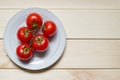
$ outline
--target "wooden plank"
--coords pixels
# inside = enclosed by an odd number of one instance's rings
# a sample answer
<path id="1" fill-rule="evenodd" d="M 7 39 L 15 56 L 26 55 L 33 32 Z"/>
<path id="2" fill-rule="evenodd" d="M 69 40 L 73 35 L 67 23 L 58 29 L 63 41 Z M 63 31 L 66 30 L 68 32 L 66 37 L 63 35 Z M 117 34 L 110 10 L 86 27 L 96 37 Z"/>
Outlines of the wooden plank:
<path id="1" fill-rule="evenodd" d="M 67 40 L 67 43 L 65 51 L 62 57 L 57 63 L 57 64 L 52 67 L 55 68 L 120 68 L 120 40 Z M 16 68 L 16 67 L 9 59 L 6 55 L 6 53 L 3 49 L 0 56 L 0 68 Z M 0 41 L 1 46 L 3 46 L 2 41 Z"/>
<path id="2" fill-rule="evenodd" d="M 1 59 L 0 64 L 0 68 L 5 68 L 3 69 L 7 68 L 5 69 L 10 68 L 17 68 L 17 66 L 13 63 L 12 62 L 9 58 L 8 56 L 0 56 L 0 61 Z"/>
<path id="3" fill-rule="evenodd" d="M 120 20 L 120 10 L 106 10 L 108 11 L 104 10 L 49 10 L 51 11 L 57 16 L 59 17 L 63 24 L 67 35 L 67 38 L 120 38 L 120 26 L 119 28 L 120 24 L 119 22 Z M 0 10 L 0 23 L 1 21 L 0 30 L 0 38 L 3 38 L 3 33 L 6 25 L 12 16 L 18 12 L 20 10 Z M 8 14 L 9 12 L 9 16 Z"/>
<path id="4" fill-rule="evenodd" d="M 9 19 L 19 11 L 15 10 L 17 11 L 12 10 L 14 11 L 10 10 L 6 11 L 7 10 L 0 10 L 0 18 L 1 16 L 0 23 L 1 21 L 0 30 L 0 38 L 3 38 L 4 30 L 7 25 L 8 21 L 9 20 L 11 20 Z M 9 16 L 8 14 L 9 12 Z M 7 12 L 8 12 L 8 13 L 7 14 Z"/>
<path id="5" fill-rule="evenodd" d="M 120 68 L 120 56 L 95 56 L 91 55 L 93 56 L 87 56 L 83 55 L 78 57 L 74 56 L 70 57 L 65 56 L 62 58 L 53 66 L 50 68 L 118 68 L 116 69 Z M 12 61 L 10 61 L 10 59 L 6 56 L 0 56 L 0 68 L 4 69 L 8 68 L 12 69 L 13 68 L 18 68 L 15 64 L 14 65 Z"/>
<path id="6" fill-rule="evenodd" d="M 106 0 L 70 0 L 72 1 L 66 0 L 58 0 L 60 1 L 52 0 L 48 1 L 38 0 L 31 0 L 33 1 L 25 0 L 11 0 L 13 1 L 5 0 L 1 0 L 0 3 L 0 8 L 25 8 L 34 7 L 49 8 L 62 8 L 66 9 L 66 8 L 70 9 L 68 8 L 72 9 L 70 8 L 74 9 L 72 8 L 77 9 L 120 9 L 120 1 L 118 0 L 108 0 L 110 1 Z"/>
<path id="7" fill-rule="evenodd" d="M 6 55 L 5 49 L 4 46 L 4 41 L 2 40 L 0 40 L 0 57 L 2 55 Z"/>
<path id="8" fill-rule="evenodd" d="M 11 80 L 15 79 L 16 80 L 35 80 L 39 79 L 46 80 L 50 79 L 55 80 L 65 80 L 63 79 L 68 80 L 117 80 L 117 79 L 119 80 L 120 78 L 120 69 L 106 70 L 93 70 L 95 69 L 89 70 L 78 70 L 80 69 L 74 70 L 57 70 L 53 69 L 49 70 L 37 71 L 26 71 L 15 69 L 1 69 L 0 72 L 0 78 L 3 80 L 7 80 L 7 79 Z M 15 74 L 18 74 L 18 76 L 15 76 Z"/>

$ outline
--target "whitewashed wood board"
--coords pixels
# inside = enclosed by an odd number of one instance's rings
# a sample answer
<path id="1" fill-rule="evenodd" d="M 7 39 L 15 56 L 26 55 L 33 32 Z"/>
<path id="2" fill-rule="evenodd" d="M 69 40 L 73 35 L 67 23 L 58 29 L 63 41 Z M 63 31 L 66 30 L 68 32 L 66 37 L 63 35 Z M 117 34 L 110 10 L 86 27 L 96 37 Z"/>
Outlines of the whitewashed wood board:
<path id="1" fill-rule="evenodd" d="M 120 1 L 118 0 L 108 0 L 110 1 L 106 0 L 69 0 L 71 1 L 67 0 L 56 0 L 58 1 L 54 0 L 46 0 L 48 1 L 44 0 L 30 0 L 32 1 L 26 0 L 10 0 L 12 1 L 5 0 L 1 0 L 0 3 L 0 8 L 25 8 L 34 7 L 47 8 L 62 9 L 120 9 Z"/>
<path id="2" fill-rule="evenodd" d="M 119 23 L 120 19 L 120 10 L 106 10 L 108 11 L 104 10 L 49 10 L 52 12 L 61 20 L 64 26 L 67 36 L 67 38 L 120 38 L 120 21 Z M 4 30 L 7 24 L 11 17 L 15 15 L 17 12 L 21 10 L 21 9 L 19 10 L 0 10 L 0 23 L 1 21 L 0 30 L 0 38 L 4 38 L 3 37 Z M 9 16 L 8 14 L 9 12 Z"/>
<path id="3" fill-rule="evenodd" d="M 52 67 L 57 68 L 120 68 L 120 40 L 67 40 L 67 43 L 65 51 L 62 57 L 57 63 L 55 66 Z M 0 64 L 0 68 L 16 68 L 16 66 L 12 63 L 8 57 L 7 55 L 6 57 L 6 51 L 5 53 L 4 47 L 1 47 Z M 3 46 L 3 41 L 0 41 L 0 46 Z"/>
<path id="4" fill-rule="evenodd" d="M 120 78 L 120 69 L 109 69 L 103 70 L 105 69 L 99 70 L 100 69 L 96 70 L 92 70 L 94 69 L 89 70 L 85 69 L 87 70 L 71 70 L 73 69 L 68 70 L 62 69 L 64 70 L 59 69 L 61 70 L 54 70 L 54 69 L 39 71 L 27 71 L 16 69 L 1 69 L 0 72 L 0 78 L 3 80 L 7 80 L 7 79 L 11 80 L 15 79 L 16 80 L 35 80 L 39 79 L 46 80 L 52 79 L 53 80 L 65 80 L 63 79 L 68 80 L 119 80 Z M 17 73 L 17 77 L 16 75 Z"/>

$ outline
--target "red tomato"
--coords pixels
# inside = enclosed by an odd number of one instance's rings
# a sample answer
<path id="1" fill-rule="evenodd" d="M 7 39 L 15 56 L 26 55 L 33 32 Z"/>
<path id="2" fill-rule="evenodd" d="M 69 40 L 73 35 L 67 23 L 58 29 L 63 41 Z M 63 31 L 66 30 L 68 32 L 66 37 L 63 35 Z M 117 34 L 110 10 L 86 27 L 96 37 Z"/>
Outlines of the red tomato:
<path id="1" fill-rule="evenodd" d="M 21 27 L 21 29 L 20 27 L 17 33 L 17 36 L 19 40 L 23 43 L 27 43 L 32 39 L 33 35 L 31 31 L 30 32 L 29 28 L 25 27 Z"/>
<path id="2" fill-rule="evenodd" d="M 41 25 L 42 27 L 43 20 L 41 16 L 39 14 L 35 13 L 32 13 L 28 15 L 26 21 L 26 23 L 29 29 L 32 30 L 36 31 L 36 30 L 40 29 Z"/>
<path id="3" fill-rule="evenodd" d="M 41 34 L 36 34 L 38 35 L 34 36 L 34 38 L 32 42 L 32 45 L 33 49 L 34 49 L 39 52 L 43 52 L 47 50 L 49 44 L 49 40 L 48 39 L 45 35 Z"/>
<path id="4" fill-rule="evenodd" d="M 49 37 L 53 36 L 56 32 L 56 24 L 52 21 L 46 21 L 44 24 L 43 28 L 42 26 L 42 31 L 45 35 Z"/>
<path id="5" fill-rule="evenodd" d="M 17 48 L 16 51 L 16 53 L 17 55 L 20 60 L 28 60 L 32 58 L 33 54 L 33 52 L 29 45 L 25 43 L 20 44 Z"/>

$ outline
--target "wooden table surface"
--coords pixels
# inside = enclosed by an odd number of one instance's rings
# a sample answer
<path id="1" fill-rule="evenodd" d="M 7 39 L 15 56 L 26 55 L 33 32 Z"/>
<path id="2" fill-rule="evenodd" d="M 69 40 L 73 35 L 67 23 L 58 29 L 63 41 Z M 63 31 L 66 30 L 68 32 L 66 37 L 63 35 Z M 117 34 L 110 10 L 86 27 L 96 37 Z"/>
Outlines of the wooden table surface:
<path id="1" fill-rule="evenodd" d="M 119 80 L 120 78 L 120 0 L 57 0 L 6 0 L 0 0 L 0 80 L 50 80 L 102 80 Z M 31 7 L 36 7 L 43 8 L 47 9 L 52 12 L 58 17 L 59 17 L 63 24 L 66 32 L 67 37 L 66 41 L 67 43 L 66 48 L 62 57 L 56 64 L 49 68 L 45 70 L 39 71 L 30 71 L 21 69 L 11 62 L 11 61 L 8 57 L 5 51 L 3 41 L 4 40 L 3 35 L 6 25 L 10 19 L 14 15 L 21 10 L 28 8 L 33 8 Z"/>

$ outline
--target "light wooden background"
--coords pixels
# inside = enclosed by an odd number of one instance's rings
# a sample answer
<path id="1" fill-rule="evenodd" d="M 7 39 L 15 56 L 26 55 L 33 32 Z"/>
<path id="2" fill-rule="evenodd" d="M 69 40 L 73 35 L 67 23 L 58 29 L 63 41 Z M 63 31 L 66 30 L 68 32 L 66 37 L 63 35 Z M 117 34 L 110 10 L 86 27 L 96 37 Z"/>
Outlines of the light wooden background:
<path id="1" fill-rule="evenodd" d="M 0 80 L 50 80 L 101 80 L 119 80 L 120 78 L 120 0 L 0 0 Z M 11 62 L 6 53 L 4 48 L 3 39 L 4 41 L 3 35 L 5 27 L 8 22 L 12 16 L 22 9 L 30 8 L 32 7 L 36 7 L 48 9 L 48 10 L 52 11 L 55 15 L 59 17 L 63 24 L 67 35 L 67 40 L 66 38 L 67 43 L 65 51 L 63 56 L 62 57 L 56 64 L 49 68 L 45 70 L 39 71 L 33 71 L 23 70 L 21 69 Z"/>

